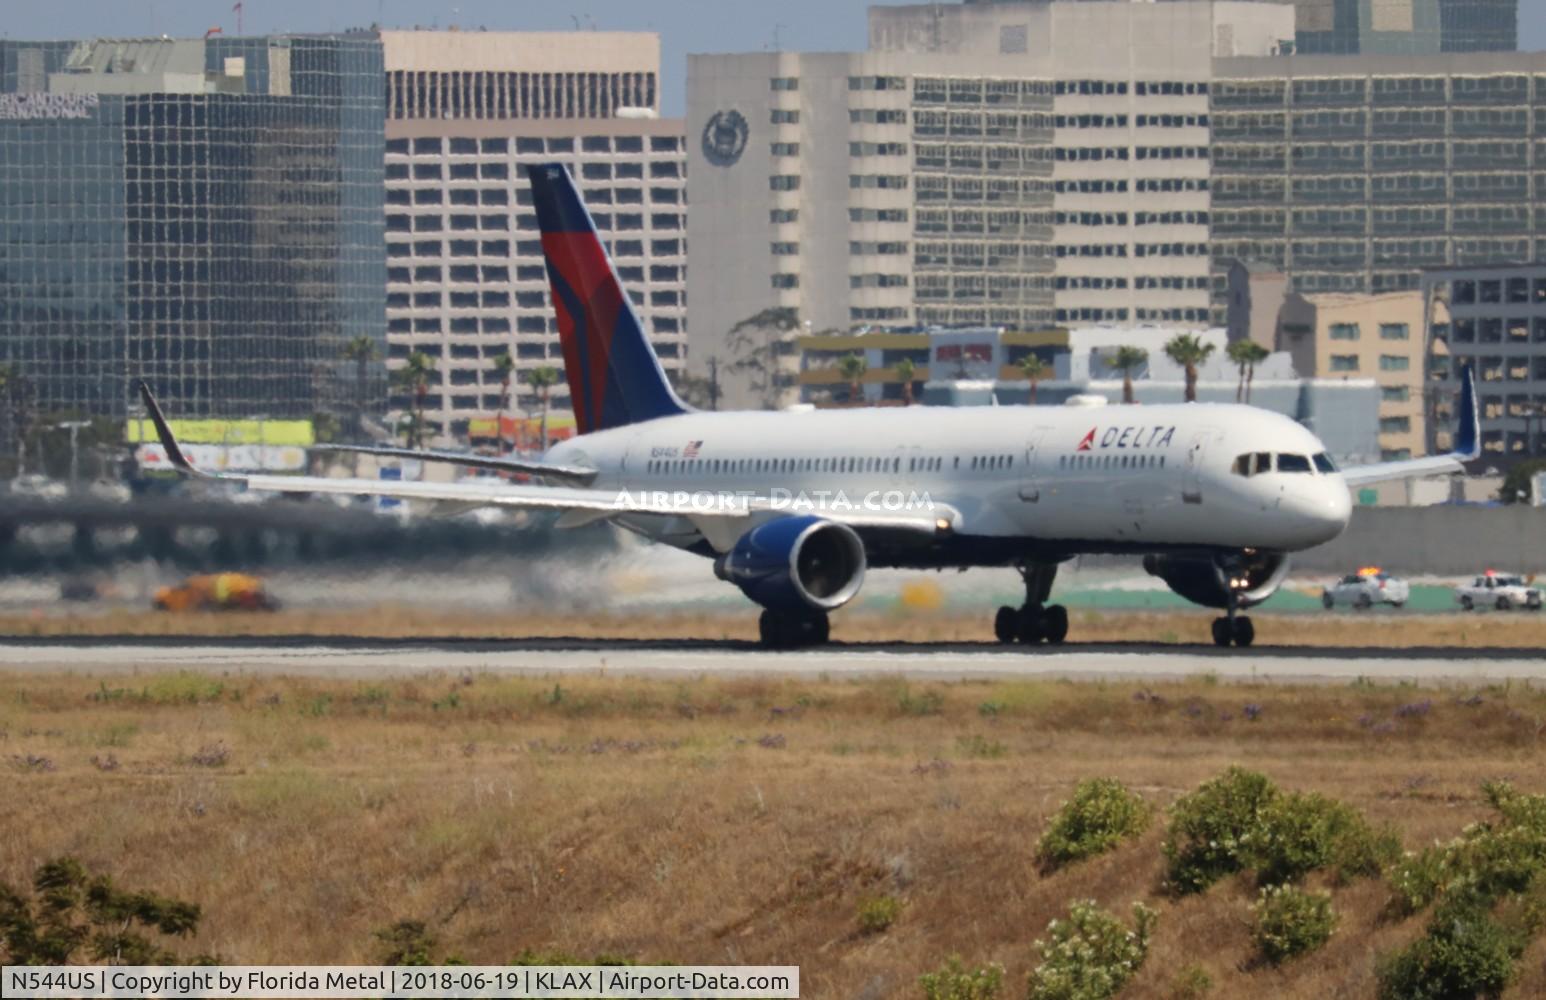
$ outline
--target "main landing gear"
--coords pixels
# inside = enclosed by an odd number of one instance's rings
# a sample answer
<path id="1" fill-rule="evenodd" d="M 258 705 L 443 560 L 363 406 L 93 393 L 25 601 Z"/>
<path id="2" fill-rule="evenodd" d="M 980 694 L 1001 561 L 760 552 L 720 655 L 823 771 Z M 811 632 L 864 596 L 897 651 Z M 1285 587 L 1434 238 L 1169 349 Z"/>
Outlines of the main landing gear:
<path id="1" fill-rule="evenodd" d="M 759 621 L 759 636 L 761 644 L 768 648 L 792 648 L 826 644 L 830 637 L 830 626 L 828 616 L 824 613 L 790 614 L 769 609 L 762 612 Z"/>
<path id="2" fill-rule="evenodd" d="M 1061 644 L 1066 638 L 1069 623 L 1066 608 L 1060 605 L 1046 605 L 1057 570 L 1055 564 L 1026 564 L 1018 567 L 1026 586 L 1026 603 L 1019 609 L 1008 606 L 1000 607 L 995 617 L 994 630 L 998 641 L 1003 644 L 1011 644 L 1017 641 L 1027 645 L 1034 645 L 1044 641 L 1050 644 Z"/>

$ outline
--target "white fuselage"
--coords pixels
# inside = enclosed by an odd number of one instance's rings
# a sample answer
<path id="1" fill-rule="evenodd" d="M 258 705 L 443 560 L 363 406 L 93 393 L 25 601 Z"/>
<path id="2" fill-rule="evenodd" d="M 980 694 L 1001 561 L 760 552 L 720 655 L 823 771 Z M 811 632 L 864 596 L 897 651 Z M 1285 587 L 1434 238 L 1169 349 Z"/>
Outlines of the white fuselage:
<path id="1" fill-rule="evenodd" d="M 1325 448 L 1312 432 L 1284 416 L 1249 406 L 1208 404 L 1150 406 L 942 407 L 878 408 L 792 412 L 701 412 L 669 417 L 576 438 L 553 447 L 550 460 L 596 467 L 595 489 L 842 494 L 853 504 L 884 494 L 927 497 L 959 511 L 958 534 L 974 539 L 1030 540 L 1076 551 L 1138 551 L 1179 547 L 1301 550 L 1329 541 L 1345 528 L 1351 512 L 1348 487 L 1324 459 Z M 684 518 L 626 518 L 633 530 L 687 547 L 701 540 Z M 1254 464 L 1246 455 L 1297 456 L 1297 460 Z"/>

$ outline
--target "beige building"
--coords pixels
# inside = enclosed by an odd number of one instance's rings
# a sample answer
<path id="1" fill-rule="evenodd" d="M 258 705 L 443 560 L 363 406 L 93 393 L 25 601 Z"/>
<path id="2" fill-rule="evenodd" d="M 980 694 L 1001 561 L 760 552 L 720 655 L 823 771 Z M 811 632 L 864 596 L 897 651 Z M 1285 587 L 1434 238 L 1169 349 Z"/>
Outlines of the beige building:
<path id="1" fill-rule="evenodd" d="M 534 367 L 564 367 L 537 225 L 524 166 L 559 161 L 571 170 L 668 375 L 680 372 L 686 351 L 686 197 L 683 123 L 657 117 L 659 38 L 653 33 L 540 33 L 392 31 L 382 33 L 387 81 L 386 162 L 387 314 L 390 369 L 416 350 L 428 354 L 437 364 L 425 411 L 432 431 L 454 439 L 490 436 L 498 413 L 535 412 L 540 403 L 527 378 Z M 506 352 L 516 361 L 508 404 L 504 407 L 497 359 Z M 553 409 L 568 408 L 568 386 L 562 379 L 550 392 Z M 400 414 L 412 404 L 404 388 L 395 387 L 391 408 Z"/>
<path id="2" fill-rule="evenodd" d="M 1295 371 L 1304 377 L 1372 379 L 1380 386 L 1379 443 L 1382 461 L 1399 460 L 1425 454 L 1424 346 L 1425 326 L 1424 298 L 1420 290 L 1373 295 L 1329 294 L 1308 295 L 1288 294 L 1277 313 L 1274 349 L 1289 352 Z"/>
<path id="3" fill-rule="evenodd" d="M 768 308 L 792 309 L 816 330 L 876 326 L 997 326 L 1028 331 L 1077 322 L 1203 328 L 1210 324 L 1209 82 L 1215 55 L 1269 55 L 1293 35 L 1293 9 L 1270 3 L 1033 3 L 873 7 L 870 12 L 870 48 L 862 54 L 759 53 L 689 57 L 688 95 L 690 195 L 688 293 L 694 305 L 692 369 L 702 375 L 711 356 L 725 369 L 729 328 Z M 731 406 L 751 403 L 746 385 L 725 377 L 724 397 Z"/>

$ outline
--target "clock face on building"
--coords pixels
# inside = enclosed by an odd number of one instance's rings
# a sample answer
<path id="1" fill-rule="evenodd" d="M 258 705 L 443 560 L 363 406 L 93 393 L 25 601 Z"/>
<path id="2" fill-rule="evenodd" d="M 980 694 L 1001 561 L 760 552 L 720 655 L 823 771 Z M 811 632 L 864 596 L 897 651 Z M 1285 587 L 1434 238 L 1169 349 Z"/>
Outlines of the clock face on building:
<path id="1" fill-rule="evenodd" d="M 722 110 L 714 113 L 706 123 L 702 135 L 702 146 L 705 157 L 712 164 L 723 167 L 729 167 L 738 161 L 746 146 L 749 135 L 749 126 L 743 115 L 735 110 Z"/>

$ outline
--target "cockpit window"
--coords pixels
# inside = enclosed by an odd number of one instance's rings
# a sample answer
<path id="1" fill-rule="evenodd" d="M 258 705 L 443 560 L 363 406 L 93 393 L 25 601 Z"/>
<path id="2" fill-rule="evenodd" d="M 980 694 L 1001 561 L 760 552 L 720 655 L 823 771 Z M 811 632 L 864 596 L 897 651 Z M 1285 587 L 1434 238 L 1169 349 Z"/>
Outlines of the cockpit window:
<path id="1" fill-rule="evenodd" d="M 1311 462 L 1309 458 L 1303 455 L 1284 453 L 1277 456 L 1277 467 L 1280 472 L 1291 473 L 1311 473 Z"/>
<path id="2" fill-rule="evenodd" d="M 1273 467 L 1271 453 L 1260 452 L 1262 453 L 1249 453 L 1238 456 L 1232 465 L 1232 470 L 1234 474 L 1247 477 L 1270 472 Z"/>
<path id="3" fill-rule="evenodd" d="M 1313 461 L 1316 468 L 1320 473 L 1327 474 L 1335 473 L 1337 469 L 1334 463 L 1328 453 L 1322 452 L 1313 456 Z"/>

